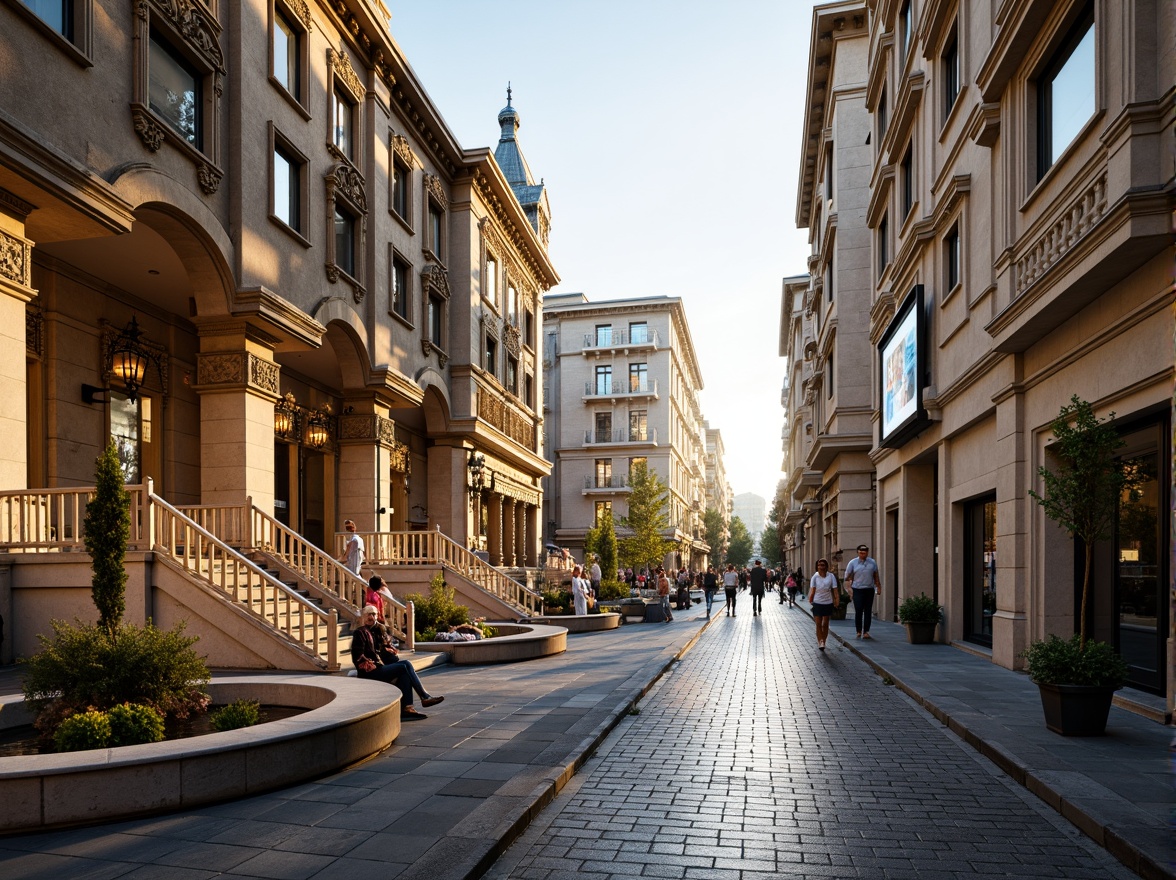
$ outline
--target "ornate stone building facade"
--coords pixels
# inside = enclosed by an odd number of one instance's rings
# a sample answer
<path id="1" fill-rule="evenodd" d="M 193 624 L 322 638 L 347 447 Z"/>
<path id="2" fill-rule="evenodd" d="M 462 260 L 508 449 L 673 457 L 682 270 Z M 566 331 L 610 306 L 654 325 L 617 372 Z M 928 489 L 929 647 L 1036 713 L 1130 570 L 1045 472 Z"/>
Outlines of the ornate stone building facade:
<path id="1" fill-rule="evenodd" d="M 591 303 L 582 293 L 547 295 L 544 308 L 545 410 L 547 417 L 547 453 L 554 466 L 545 497 L 548 538 L 581 556 L 585 534 L 603 510 L 610 510 L 616 523 L 626 514 L 630 468 L 640 460 L 668 486 L 669 539 L 677 546 L 664 562 L 669 566 L 704 565 L 708 554 L 703 521 L 706 498 L 706 443 L 698 394 L 703 382 L 681 299 L 670 297 L 648 297 Z"/>
<path id="2" fill-rule="evenodd" d="M 252 503 L 316 544 L 330 548 L 345 516 L 367 532 L 437 530 L 507 566 L 535 566 L 539 562 L 541 479 L 550 471 L 541 447 L 539 328 L 543 293 L 559 280 L 547 254 L 550 217 L 545 187 L 533 181 L 517 144 L 518 115 L 507 99 L 498 149 L 467 149 L 458 143 L 391 38 L 389 13 L 378 0 L 196 0 L 192 2 L 75 0 L 41 15 L 21 2 L 0 2 L 0 48 L 5 60 L 0 105 L 0 357 L 8 391 L 0 425 L 0 489 L 91 485 L 96 454 L 112 437 L 121 445 L 129 483 L 152 479 L 157 494 L 177 505 Z M 132 324 L 150 363 L 136 389 L 116 377 L 110 342 Z M 470 459 L 481 462 L 485 483 L 475 483 Z"/>
<path id="3" fill-rule="evenodd" d="M 1041 487 L 1037 469 L 1049 463 L 1050 422 L 1074 394 L 1091 401 L 1101 416 L 1114 412 L 1125 443 L 1120 455 L 1144 480 L 1141 500 L 1123 499 L 1111 539 L 1097 546 L 1091 615 L 1094 635 L 1114 644 L 1130 665 L 1132 687 L 1172 698 L 1171 498 L 1173 133 L 1176 128 L 1176 17 L 1170 2 L 1097 2 L 937 3 L 930 0 L 872 0 L 818 7 L 814 12 L 808 92 L 812 120 L 836 106 L 843 60 L 853 54 L 850 78 L 864 94 L 851 123 L 867 153 L 866 165 L 838 163 L 837 129 L 824 122 L 807 126 L 800 199 L 834 244 L 847 234 L 868 236 L 870 258 L 852 266 L 868 277 L 868 342 L 851 355 L 843 344 L 840 270 L 835 290 L 837 372 L 870 371 L 870 459 L 874 466 L 871 545 L 883 572 L 882 616 L 891 617 L 903 597 L 925 591 L 945 607 L 939 637 L 991 655 L 993 662 L 1015 668 L 1027 643 L 1048 633 L 1073 633 L 1080 612 L 1076 581 L 1081 574 L 1073 542 L 1047 519 L 1027 493 Z M 825 362 L 825 328 L 796 303 L 804 283 L 785 284 L 791 380 L 816 391 Z M 817 482 L 796 456 L 812 461 L 821 438 L 800 437 L 795 423 L 808 417 L 803 403 L 790 415 L 794 477 Z M 869 182 L 864 214 L 837 203 L 845 178 Z M 809 540 L 818 508 L 812 505 L 806 533 Z"/>

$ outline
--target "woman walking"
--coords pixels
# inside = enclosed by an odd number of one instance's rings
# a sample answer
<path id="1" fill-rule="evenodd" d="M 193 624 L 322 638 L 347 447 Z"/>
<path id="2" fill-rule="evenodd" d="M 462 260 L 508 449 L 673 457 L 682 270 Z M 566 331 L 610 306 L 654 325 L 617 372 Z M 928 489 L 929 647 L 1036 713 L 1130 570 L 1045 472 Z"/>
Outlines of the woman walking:
<path id="1" fill-rule="evenodd" d="M 730 616 L 735 617 L 735 609 L 739 576 L 735 569 L 734 564 L 728 563 L 727 568 L 722 577 L 725 592 L 726 604 L 726 613 Z"/>
<path id="2" fill-rule="evenodd" d="M 816 626 L 817 645 L 820 650 L 825 649 L 833 610 L 839 603 L 836 577 L 829 572 L 827 559 L 821 558 L 816 563 L 817 569 L 810 581 L 809 600 Z"/>

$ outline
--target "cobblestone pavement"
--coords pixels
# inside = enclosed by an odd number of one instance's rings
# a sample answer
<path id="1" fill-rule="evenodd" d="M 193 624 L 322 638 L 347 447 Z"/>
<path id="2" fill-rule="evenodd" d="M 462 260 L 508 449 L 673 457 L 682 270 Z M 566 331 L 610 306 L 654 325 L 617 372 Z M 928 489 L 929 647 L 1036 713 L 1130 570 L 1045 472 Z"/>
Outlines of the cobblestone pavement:
<path id="1" fill-rule="evenodd" d="M 826 652 L 817 652 L 809 616 L 767 602 L 764 616 L 718 617 L 699 642 L 615 730 L 581 772 L 486 875 L 489 880 L 617 880 L 640 877 L 746 880 L 750 878 L 877 878 L 891 880 L 988 876 L 1111 880 L 1136 876 L 1058 815 L 1008 778 L 832 639 Z"/>

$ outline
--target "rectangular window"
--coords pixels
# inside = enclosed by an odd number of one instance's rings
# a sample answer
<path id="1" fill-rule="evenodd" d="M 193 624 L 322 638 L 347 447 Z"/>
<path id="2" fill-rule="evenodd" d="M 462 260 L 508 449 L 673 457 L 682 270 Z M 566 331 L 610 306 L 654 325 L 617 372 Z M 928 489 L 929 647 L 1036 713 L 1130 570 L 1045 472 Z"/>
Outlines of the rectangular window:
<path id="1" fill-rule="evenodd" d="M 484 369 L 492 375 L 497 375 L 496 369 L 497 363 L 497 343 L 493 336 L 486 336 L 485 345 Z"/>
<path id="2" fill-rule="evenodd" d="M 439 260 L 443 258 L 443 212 L 438 206 L 430 202 L 428 211 L 429 229 L 428 247 Z"/>
<path id="3" fill-rule="evenodd" d="M 513 284 L 508 284 L 507 289 L 506 318 L 509 324 L 516 327 L 518 326 L 518 296 L 517 291 Z"/>
<path id="4" fill-rule="evenodd" d="M 647 410 L 631 410 L 629 413 L 629 437 L 630 441 L 643 442 L 647 442 L 649 438 L 647 422 Z"/>
<path id="5" fill-rule="evenodd" d="M 347 158 L 354 160 L 353 149 L 354 138 L 353 131 L 353 105 L 340 87 L 336 86 L 332 91 L 331 98 L 332 144 Z"/>
<path id="6" fill-rule="evenodd" d="M 833 397 L 834 381 L 834 360 L 835 344 L 831 344 L 827 360 L 826 371 L 826 384 L 827 398 L 831 399 Z"/>
<path id="7" fill-rule="evenodd" d="M 889 242 L 889 229 L 888 214 L 884 214 L 879 224 L 877 236 L 878 248 L 878 271 L 880 275 L 884 272 L 890 261 L 888 248 Z"/>
<path id="8" fill-rule="evenodd" d="M 334 222 L 335 228 L 335 265 L 342 271 L 351 277 L 355 277 L 355 219 L 347 210 L 337 206 L 335 210 Z"/>
<path id="9" fill-rule="evenodd" d="M 879 131 L 879 149 L 881 146 L 881 138 L 885 135 L 888 124 L 888 117 L 887 94 L 885 87 L 883 87 L 879 99 L 877 112 Z"/>
<path id="10" fill-rule="evenodd" d="M 498 264 L 496 260 L 493 256 L 488 255 L 486 262 L 486 274 L 483 286 L 483 295 L 497 310 L 498 306 L 498 288 L 497 284 L 498 278 Z"/>
<path id="11" fill-rule="evenodd" d="M 647 458 L 643 456 L 640 457 L 634 457 L 629 459 L 629 476 L 631 480 L 635 471 L 640 468 L 648 468 Z"/>
<path id="12" fill-rule="evenodd" d="M 612 339 L 612 329 L 611 325 L 597 325 L 595 328 L 595 334 L 596 346 L 601 347 L 606 347 L 611 345 Z"/>
<path id="13" fill-rule="evenodd" d="M 517 397 L 519 389 L 518 384 L 518 362 L 516 358 L 508 356 L 507 360 L 506 379 L 506 387 L 509 392 Z"/>
<path id="14" fill-rule="evenodd" d="M 595 524 L 599 525 L 603 520 L 606 515 L 611 517 L 612 511 L 612 501 L 595 501 Z"/>
<path id="15" fill-rule="evenodd" d="M 611 486 L 612 476 L 612 459 L 595 459 L 595 487 L 600 488 L 607 488 Z"/>
<path id="16" fill-rule="evenodd" d="M 629 324 L 629 336 L 630 344 L 644 344 L 650 341 L 648 326 L 646 322 L 634 322 Z"/>
<path id="17" fill-rule="evenodd" d="M 902 58 L 906 58 L 910 51 L 913 41 L 913 5 L 912 0 L 906 0 L 902 7 L 899 15 L 900 23 L 900 50 Z"/>
<path id="18" fill-rule="evenodd" d="M 444 301 L 438 296 L 430 293 L 428 304 L 428 316 L 429 342 L 443 351 Z"/>
<path id="19" fill-rule="evenodd" d="M 145 403 L 149 398 L 142 398 L 132 401 L 127 395 L 111 390 L 108 394 L 110 409 L 110 430 L 111 440 L 115 443 L 124 481 L 131 484 L 139 484 L 141 475 L 141 449 L 143 420 L 140 413 L 140 403 Z"/>
<path id="20" fill-rule="evenodd" d="M 73 3 L 69 0 L 23 0 L 24 4 L 56 32 L 72 42 Z"/>
<path id="21" fill-rule="evenodd" d="M 411 172 L 398 160 L 394 160 L 392 165 L 391 196 L 391 208 L 398 216 L 407 221 L 409 214 L 409 193 L 411 185 Z"/>
<path id="22" fill-rule="evenodd" d="M 152 31 L 150 35 L 149 70 L 149 107 L 162 118 L 186 141 L 197 149 L 201 149 L 201 129 L 202 79 L 193 67 L 184 59 L 156 32 Z"/>
<path id="23" fill-rule="evenodd" d="M 612 369 L 611 365 L 597 365 L 595 368 L 595 395 L 608 395 L 612 393 Z"/>
<path id="24" fill-rule="evenodd" d="M 1039 179 L 1044 175 L 1075 138 L 1095 111 L 1095 52 L 1093 7 L 1088 7 L 1043 73 L 1038 83 L 1039 140 Z"/>
<path id="25" fill-rule="evenodd" d="M 835 277 L 834 266 L 835 250 L 830 248 L 830 255 L 829 262 L 826 268 L 826 281 L 825 283 L 827 295 L 827 301 L 832 303 L 834 299 L 834 283 Z"/>
<path id="26" fill-rule="evenodd" d="M 960 284 L 960 242 L 959 229 L 958 225 L 953 227 L 944 238 L 945 288 L 949 293 Z"/>
<path id="27" fill-rule="evenodd" d="M 534 408 L 534 378 L 529 372 L 524 379 L 524 403 L 529 408 Z"/>
<path id="28" fill-rule="evenodd" d="M 644 393 L 648 392 L 648 365 L 645 363 L 634 363 L 629 365 L 629 391 L 632 393 Z"/>
<path id="29" fill-rule="evenodd" d="M 913 206 L 914 192 L 913 169 L 913 148 L 908 144 L 908 148 L 901 161 L 900 170 L 901 175 L 902 215 L 904 219 L 908 216 Z"/>
<path id="30" fill-rule="evenodd" d="M 274 178 L 273 183 L 273 212 L 275 216 L 293 230 L 301 232 L 301 200 L 300 195 L 301 173 L 301 163 L 282 147 L 275 145 L 273 159 Z"/>
<path id="31" fill-rule="evenodd" d="M 301 47 L 302 33 L 278 7 L 274 9 L 273 48 L 274 77 L 290 95 L 297 99 L 301 100 Z"/>
<path id="32" fill-rule="evenodd" d="M 827 201 L 832 202 L 834 197 L 833 183 L 834 165 L 834 155 L 833 144 L 829 143 L 826 147 L 825 160 L 825 196 Z"/>
<path id="33" fill-rule="evenodd" d="M 535 323 L 533 311 L 529 309 L 525 311 L 523 342 L 530 348 L 534 349 L 535 339 Z"/>
<path id="34" fill-rule="evenodd" d="M 602 443 L 612 442 L 612 412 L 597 412 L 595 415 L 595 442 Z"/>
<path id="35" fill-rule="evenodd" d="M 408 321 L 409 315 L 408 308 L 411 295 L 409 279 L 410 275 L 410 267 L 406 262 L 393 254 L 391 276 L 391 311 Z"/>
<path id="36" fill-rule="evenodd" d="M 941 60 L 944 91 L 944 120 L 950 114 L 959 95 L 960 88 L 959 49 L 957 32 L 953 29 L 945 48 Z"/>

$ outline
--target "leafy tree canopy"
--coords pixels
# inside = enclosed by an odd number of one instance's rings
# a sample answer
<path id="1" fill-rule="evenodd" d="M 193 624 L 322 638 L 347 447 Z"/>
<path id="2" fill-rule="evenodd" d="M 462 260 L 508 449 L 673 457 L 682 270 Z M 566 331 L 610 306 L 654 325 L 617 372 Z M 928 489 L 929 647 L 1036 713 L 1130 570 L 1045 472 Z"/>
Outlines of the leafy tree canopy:
<path id="1" fill-rule="evenodd" d="M 746 564 L 753 553 L 753 543 L 751 535 L 746 526 L 738 516 L 731 518 L 729 543 L 726 561 L 737 566 L 742 566 Z"/>
<path id="2" fill-rule="evenodd" d="M 620 520 L 622 525 L 630 533 L 620 541 L 621 558 L 626 566 L 632 566 L 635 570 L 647 566 L 653 568 L 661 564 L 665 556 L 675 546 L 666 536 L 670 529 L 668 511 L 668 490 L 657 474 L 649 470 L 645 462 L 637 462 L 630 474 L 630 484 L 631 490 L 628 501 L 628 514 Z"/>

